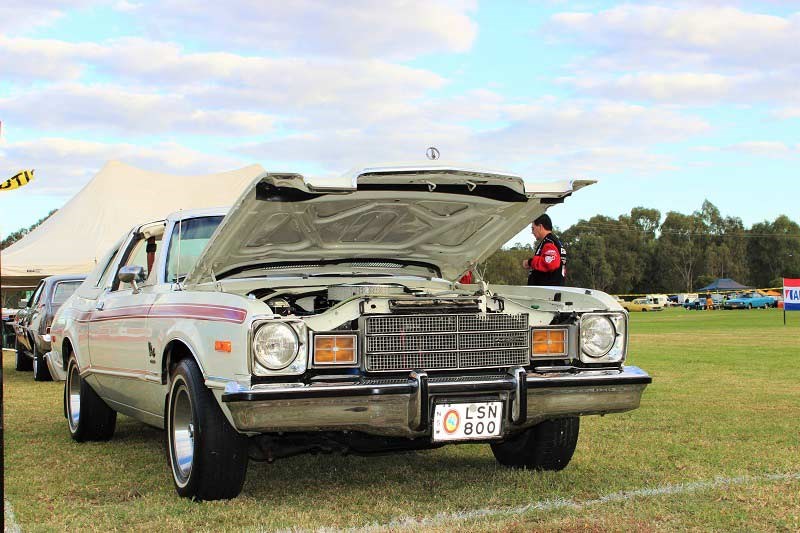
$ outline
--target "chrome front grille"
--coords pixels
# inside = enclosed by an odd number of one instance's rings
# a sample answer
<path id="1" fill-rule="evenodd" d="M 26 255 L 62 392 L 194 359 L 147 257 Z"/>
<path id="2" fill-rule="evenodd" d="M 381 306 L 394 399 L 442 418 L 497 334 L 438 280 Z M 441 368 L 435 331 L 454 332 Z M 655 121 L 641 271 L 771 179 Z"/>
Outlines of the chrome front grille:
<path id="1" fill-rule="evenodd" d="M 366 337 L 367 351 L 371 353 L 380 352 L 431 351 L 450 351 L 458 349 L 458 338 L 456 333 L 451 333 L 447 334 L 400 335 L 390 335 L 370 336 Z"/>
<path id="2" fill-rule="evenodd" d="M 399 333 L 403 334 L 416 333 L 424 333 L 453 332 L 457 331 L 457 319 L 458 315 L 412 315 L 408 316 L 391 316 L 371 317 L 367 319 L 366 335 Z"/>
<path id="3" fill-rule="evenodd" d="M 367 371 L 385 371 L 467 369 L 527 365 L 530 357 L 530 333 L 527 314 L 451 314 L 447 315 L 402 315 L 365 317 L 364 356 Z"/>

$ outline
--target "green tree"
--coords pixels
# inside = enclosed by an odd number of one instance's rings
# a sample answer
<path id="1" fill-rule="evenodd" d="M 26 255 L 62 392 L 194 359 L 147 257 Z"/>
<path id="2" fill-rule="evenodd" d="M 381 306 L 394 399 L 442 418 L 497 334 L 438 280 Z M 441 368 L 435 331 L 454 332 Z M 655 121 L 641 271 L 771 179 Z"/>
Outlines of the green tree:
<path id="1" fill-rule="evenodd" d="M 658 286 L 659 290 L 678 290 L 690 292 L 694 289 L 696 278 L 701 273 L 701 267 L 703 260 L 703 248 L 706 240 L 707 228 L 702 217 L 696 213 L 688 215 L 670 211 L 661 226 L 661 232 L 655 250 L 656 274 L 659 280 Z"/>
<path id="2" fill-rule="evenodd" d="M 780 215 L 772 222 L 766 221 L 752 225 L 747 242 L 747 258 L 750 269 L 750 284 L 763 287 L 772 285 L 775 280 L 782 277 L 800 277 L 800 226 L 784 215 Z"/>
<path id="3" fill-rule="evenodd" d="M 501 249 L 496 252 L 486 260 L 483 264 L 479 265 L 478 270 L 486 281 L 493 284 L 506 285 L 527 285 L 527 271 L 522 268 L 522 260 L 529 258 L 533 255 L 533 248 L 527 245 L 516 244 L 509 249 Z"/>
<path id="4" fill-rule="evenodd" d="M 575 240 L 569 252 L 573 258 L 579 258 L 568 262 L 569 276 L 569 284 L 613 292 L 613 286 L 615 282 L 615 271 L 609 260 L 606 242 L 603 236 L 592 234 L 586 234 L 582 237 Z"/>

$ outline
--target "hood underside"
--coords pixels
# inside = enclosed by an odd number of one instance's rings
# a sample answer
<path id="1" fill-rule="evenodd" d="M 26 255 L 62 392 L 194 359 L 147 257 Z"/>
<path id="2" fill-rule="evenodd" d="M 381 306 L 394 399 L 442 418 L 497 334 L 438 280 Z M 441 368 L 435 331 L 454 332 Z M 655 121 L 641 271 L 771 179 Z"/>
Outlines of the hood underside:
<path id="1" fill-rule="evenodd" d="M 359 263 L 374 271 L 383 261 L 394 266 L 389 272 L 397 273 L 397 266 L 404 263 L 429 269 L 430 274 L 452 280 L 487 257 L 553 204 L 594 181 L 557 182 L 538 185 L 525 184 L 520 177 L 507 174 L 448 167 L 394 167 L 367 169 L 355 175 L 350 185 L 313 184 L 297 174 L 265 174 L 256 179 L 239 198 L 213 235 L 194 268 L 185 279 L 187 284 L 202 283 L 233 276 L 258 276 L 269 270 L 285 268 L 313 273 L 315 264 Z"/>

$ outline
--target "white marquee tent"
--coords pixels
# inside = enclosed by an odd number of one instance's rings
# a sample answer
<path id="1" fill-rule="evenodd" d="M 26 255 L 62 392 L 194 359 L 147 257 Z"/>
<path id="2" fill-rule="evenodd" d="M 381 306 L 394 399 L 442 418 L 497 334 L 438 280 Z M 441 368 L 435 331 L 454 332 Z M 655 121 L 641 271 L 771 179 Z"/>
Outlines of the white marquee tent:
<path id="1" fill-rule="evenodd" d="M 237 170 L 208 175 L 180 176 L 142 170 L 117 161 L 109 161 L 83 189 L 47 220 L 19 241 L 2 251 L 0 267 L 2 271 L 2 286 L 6 289 L 35 286 L 40 279 L 49 275 L 86 273 L 93 269 L 96 263 L 123 234 L 136 224 L 160 219 L 177 210 L 231 205 L 252 180 L 265 171 L 260 165 L 251 165 Z"/>

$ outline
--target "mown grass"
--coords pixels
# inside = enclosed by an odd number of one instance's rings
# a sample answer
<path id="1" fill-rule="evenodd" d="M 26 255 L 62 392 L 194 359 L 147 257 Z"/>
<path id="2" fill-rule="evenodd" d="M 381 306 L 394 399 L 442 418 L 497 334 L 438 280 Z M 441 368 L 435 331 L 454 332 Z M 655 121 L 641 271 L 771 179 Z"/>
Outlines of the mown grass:
<path id="1" fill-rule="evenodd" d="M 570 466 L 559 474 L 511 471 L 496 464 L 487 445 L 450 446 L 439 450 L 382 457 L 301 456 L 269 464 L 252 462 L 242 496 L 230 502 L 195 503 L 178 498 L 173 490 L 163 450 L 163 433 L 126 417 L 120 417 L 114 439 L 107 443 L 76 444 L 69 438 L 61 406 L 62 384 L 33 382 L 31 374 L 14 372 L 12 353 L 4 352 L 6 495 L 23 530 L 268 530 L 286 528 L 356 527 L 394 523 L 400 517 L 422 518 L 444 513 L 454 514 L 424 526 L 433 530 L 475 529 L 483 531 L 546 530 L 800 530 L 800 481 L 797 476 L 771 480 L 766 474 L 800 474 L 800 316 L 791 315 L 785 328 L 779 310 L 692 312 L 679 309 L 631 316 L 631 363 L 647 370 L 654 377 L 639 410 L 624 414 L 583 418 L 578 448 Z M 595 501 L 609 494 L 723 479 L 743 477 L 736 484 L 707 486 L 688 491 Z M 572 501 L 578 506 L 533 507 L 522 513 L 496 514 L 457 521 L 455 514 L 476 509 L 515 509 L 535 502 Z"/>

